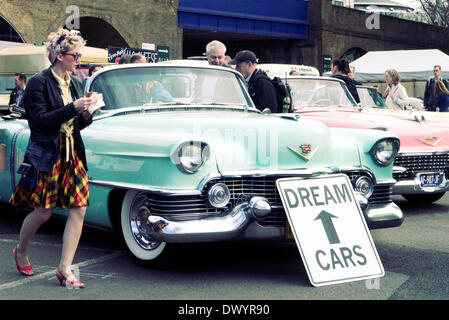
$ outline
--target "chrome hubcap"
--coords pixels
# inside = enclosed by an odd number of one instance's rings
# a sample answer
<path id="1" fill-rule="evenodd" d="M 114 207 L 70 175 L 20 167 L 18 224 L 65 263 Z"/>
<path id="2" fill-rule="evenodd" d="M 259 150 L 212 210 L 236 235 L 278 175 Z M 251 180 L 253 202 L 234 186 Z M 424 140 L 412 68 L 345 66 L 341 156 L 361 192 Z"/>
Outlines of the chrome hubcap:
<path id="1" fill-rule="evenodd" d="M 146 205 L 145 205 L 147 198 L 144 194 L 140 194 L 136 196 L 131 208 L 129 220 L 131 232 L 136 242 L 142 249 L 147 250 L 154 250 L 160 245 L 161 241 L 156 241 L 151 238 L 148 233 L 148 223 L 147 225 L 148 217 L 152 214 Z"/>

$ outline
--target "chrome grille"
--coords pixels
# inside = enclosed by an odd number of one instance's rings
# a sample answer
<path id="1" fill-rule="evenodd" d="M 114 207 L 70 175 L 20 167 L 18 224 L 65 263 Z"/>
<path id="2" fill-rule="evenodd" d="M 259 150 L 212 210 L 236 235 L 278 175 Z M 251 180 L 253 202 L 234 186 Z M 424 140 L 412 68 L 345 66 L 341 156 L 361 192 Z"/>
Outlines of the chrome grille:
<path id="1" fill-rule="evenodd" d="M 150 194 L 145 206 L 146 205 L 154 215 L 167 216 L 172 220 L 200 219 L 208 216 L 221 214 L 226 210 L 239 203 L 247 201 L 253 196 L 261 196 L 266 198 L 269 202 L 272 208 L 272 213 L 259 223 L 264 226 L 285 226 L 287 219 L 276 185 L 276 180 L 280 178 L 292 177 L 292 175 L 282 176 L 278 175 L 274 176 L 249 176 L 225 177 L 209 181 L 205 186 L 203 194 L 199 196 L 165 196 Z M 231 195 L 231 200 L 227 207 L 218 209 L 209 205 L 207 198 L 207 192 L 211 186 L 216 183 L 225 183 L 229 188 Z M 387 203 L 391 202 L 391 186 L 375 186 L 373 195 L 369 198 L 369 203 Z M 365 172 L 355 171 L 350 172 L 345 172 L 353 183 L 360 175 L 369 175 Z"/>
<path id="2" fill-rule="evenodd" d="M 208 204 L 207 195 L 195 196 L 163 196 L 150 194 L 148 199 L 145 204 L 148 207 L 152 214 L 163 216 L 169 215 L 171 220 L 199 219 L 211 215 L 216 215 L 223 212 L 223 208 L 218 209 L 213 207 Z"/>
<path id="3" fill-rule="evenodd" d="M 394 173 L 393 176 L 397 181 L 410 180 L 414 179 L 416 174 L 420 172 L 444 172 L 446 177 L 449 177 L 449 153 L 441 153 L 437 154 L 417 155 L 398 155 L 395 160 L 394 165 L 402 167 L 407 168 L 407 171 L 400 173 Z"/>

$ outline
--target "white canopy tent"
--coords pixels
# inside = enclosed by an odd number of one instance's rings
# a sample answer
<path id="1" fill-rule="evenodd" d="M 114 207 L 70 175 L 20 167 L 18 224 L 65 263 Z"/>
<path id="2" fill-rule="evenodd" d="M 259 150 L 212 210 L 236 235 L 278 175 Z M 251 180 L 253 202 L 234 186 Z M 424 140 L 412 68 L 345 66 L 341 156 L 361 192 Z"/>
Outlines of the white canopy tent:
<path id="1" fill-rule="evenodd" d="M 442 69 L 442 77 L 449 80 L 449 56 L 437 49 L 426 49 L 424 50 L 406 50 L 384 51 L 370 51 L 358 59 L 349 64 L 355 67 L 356 75 L 355 80 L 362 82 L 380 82 L 385 81 L 384 72 L 388 69 L 395 69 L 400 73 L 402 81 L 426 81 L 429 77 L 433 75 L 433 66 L 440 65 Z"/>

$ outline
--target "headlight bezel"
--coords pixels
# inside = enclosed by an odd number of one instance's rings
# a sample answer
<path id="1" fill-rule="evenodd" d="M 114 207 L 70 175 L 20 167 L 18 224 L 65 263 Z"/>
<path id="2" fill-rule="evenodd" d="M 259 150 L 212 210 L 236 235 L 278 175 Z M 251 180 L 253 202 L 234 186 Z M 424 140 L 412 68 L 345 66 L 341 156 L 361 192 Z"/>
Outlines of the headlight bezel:
<path id="1" fill-rule="evenodd" d="M 374 162 L 379 166 L 386 167 L 393 163 L 399 151 L 400 143 L 398 139 L 394 138 L 385 138 L 376 142 L 373 146 L 369 152 Z M 391 147 L 391 150 L 387 150 Z M 389 152 L 392 155 L 388 155 Z"/>
<path id="2" fill-rule="evenodd" d="M 176 148 L 171 157 L 172 162 L 177 166 L 180 171 L 187 174 L 193 174 L 199 171 L 210 158 L 210 148 L 208 144 L 204 142 L 200 141 L 187 141 L 182 143 Z"/>

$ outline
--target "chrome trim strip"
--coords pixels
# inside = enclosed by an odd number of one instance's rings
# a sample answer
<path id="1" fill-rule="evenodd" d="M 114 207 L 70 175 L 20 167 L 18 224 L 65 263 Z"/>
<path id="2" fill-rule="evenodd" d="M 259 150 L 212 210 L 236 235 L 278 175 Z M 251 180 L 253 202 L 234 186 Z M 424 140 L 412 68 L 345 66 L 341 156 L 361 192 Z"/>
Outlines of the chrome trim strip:
<path id="1" fill-rule="evenodd" d="M 202 194 L 199 190 L 191 189 L 175 189 L 155 188 L 150 186 L 138 184 L 108 181 L 90 180 L 89 178 L 89 183 L 101 186 L 116 188 L 126 189 L 126 190 L 130 189 L 134 190 L 145 191 L 157 194 L 169 196 L 198 196 Z"/>
<path id="2" fill-rule="evenodd" d="M 427 152 L 399 152 L 397 156 L 395 157 L 397 158 L 400 156 L 405 156 L 403 157 L 412 156 L 425 156 L 434 155 L 438 155 L 440 154 L 445 155 L 449 154 L 449 151 L 431 151 Z"/>
<path id="3" fill-rule="evenodd" d="M 14 191 L 16 187 L 15 178 L 15 174 L 16 168 L 15 167 L 16 145 L 19 134 L 23 131 L 27 129 L 25 128 L 21 128 L 16 132 L 14 134 L 11 143 L 11 147 L 10 164 L 10 168 L 11 186 L 14 193 Z"/>

